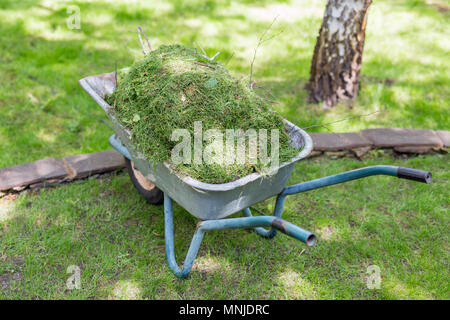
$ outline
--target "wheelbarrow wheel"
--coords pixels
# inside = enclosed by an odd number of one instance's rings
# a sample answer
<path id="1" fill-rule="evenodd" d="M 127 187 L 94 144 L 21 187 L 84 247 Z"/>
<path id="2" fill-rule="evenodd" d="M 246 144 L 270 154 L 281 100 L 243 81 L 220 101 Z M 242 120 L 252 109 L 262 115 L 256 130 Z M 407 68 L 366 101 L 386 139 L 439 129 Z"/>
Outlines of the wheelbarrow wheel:
<path id="1" fill-rule="evenodd" d="M 164 195 L 162 191 L 158 188 L 150 181 L 146 179 L 144 175 L 134 167 L 134 163 L 125 157 L 126 168 L 133 184 L 139 193 L 148 203 L 156 205 L 162 204 L 164 199 Z"/>

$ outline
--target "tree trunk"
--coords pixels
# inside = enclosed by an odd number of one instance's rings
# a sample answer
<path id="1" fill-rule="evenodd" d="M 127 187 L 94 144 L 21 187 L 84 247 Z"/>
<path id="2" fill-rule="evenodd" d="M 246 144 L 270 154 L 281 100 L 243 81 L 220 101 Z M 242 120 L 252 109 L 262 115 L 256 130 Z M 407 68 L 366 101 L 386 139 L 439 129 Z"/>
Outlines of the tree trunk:
<path id="1" fill-rule="evenodd" d="M 354 99 L 358 94 L 360 73 L 364 43 L 368 7 L 371 3 L 371 0 L 328 0 L 322 24 L 316 44 L 310 72 L 310 78 L 308 88 L 310 92 L 309 98 L 311 102 L 318 103 L 322 100 L 325 108 L 330 108 L 337 104 L 341 99 Z"/>

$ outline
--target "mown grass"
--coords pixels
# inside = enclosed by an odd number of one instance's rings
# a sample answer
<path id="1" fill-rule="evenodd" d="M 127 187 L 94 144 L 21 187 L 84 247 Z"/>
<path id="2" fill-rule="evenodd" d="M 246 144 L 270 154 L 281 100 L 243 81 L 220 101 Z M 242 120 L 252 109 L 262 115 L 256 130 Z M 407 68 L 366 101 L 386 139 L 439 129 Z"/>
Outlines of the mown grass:
<path id="1" fill-rule="evenodd" d="M 319 239 L 316 246 L 309 248 L 300 242 L 281 234 L 269 241 L 248 230 L 217 231 L 206 234 L 191 274 L 186 280 L 176 278 L 165 261 L 163 207 L 148 205 L 135 191 L 127 175 L 122 173 L 103 179 L 86 180 L 34 193 L 23 193 L 14 201 L 0 200 L 0 275 L 7 286 L 0 291 L 0 298 L 50 298 L 55 299 L 82 298 L 209 299 L 390 299 L 449 299 L 449 198 L 448 156 L 439 155 L 394 161 L 391 156 L 377 152 L 372 158 L 361 163 L 351 159 L 332 160 L 319 158 L 301 161 L 297 166 L 290 184 L 364 166 L 382 163 L 428 169 L 434 173 L 434 183 L 427 185 L 390 177 L 372 177 L 291 197 L 287 200 L 283 218 L 315 232 Z M 181 207 L 175 205 L 175 249 L 178 260 L 183 261 L 197 221 Z M 81 289 L 66 290 L 67 269 L 71 264 L 81 267 Z M 375 264 L 381 269 L 381 289 L 367 289 L 367 268 Z M 269 200 L 256 206 L 267 213 L 273 210 L 274 200 Z"/>
<path id="2" fill-rule="evenodd" d="M 154 48 L 164 44 L 178 43 L 189 45 L 195 40 L 211 55 L 221 50 L 219 58 L 238 77 L 249 76 L 252 56 L 260 35 L 279 13 L 278 19 L 272 30 L 281 34 L 266 44 L 258 51 L 254 75 L 259 85 L 269 88 L 279 102 L 274 108 L 297 125 L 303 127 L 381 110 L 384 111 L 371 116 L 338 123 L 327 128 L 332 131 L 353 131 L 365 128 L 382 126 L 437 129 L 449 128 L 449 33 L 448 11 L 437 9 L 449 7 L 444 1 L 425 2 L 416 0 L 374 1 L 369 14 L 360 97 L 351 105 L 343 103 L 330 111 L 323 110 L 321 106 L 308 104 L 304 86 L 308 80 L 310 63 L 326 0 L 268 1 L 142 1 L 129 3 L 125 1 L 91 1 L 3 0 L 0 8 L 0 168 L 52 156 L 60 157 L 80 153 L 99 151 L 108 149 L 107 138 L 113 132 L 97 118 L 106 119 L 101 110 L 79 86 L 77 82 L 81 77 L 113 71 L 116 61 L 120 69 L 143 57 L 135 28 L 142 24 Z M 67 28 L 68 4 L 78 6 L 81 11 L 81 30 L 71 30 Z M 321 126 L 310 130 L 328 131 Z"/>
<path id="3" fill-rule="evenodd" d="M 222 63 L 205 59 L 197 48 L 179 45 L 164 45 L 150 52 L 145 58 L 133 64 L 118 82 L 118 86 L 112 94 L 105 97 L 105 101 L 112 107 L 110 111 L 129 132 L 134 146 L 152 163 L 169 162 L 181 175 L 188 176 L 206 183 L 226 183 L 269 168 L 276 165 L 270 161 L 275 158 L 280 164 L 289 161 L 302 151 L 290 145 L 290 141 L 283 118 L 271 108 L 269 100 L 258 95 L 250 88 L 249 81 L 234 78 Z M 249 149 L 250 141 L 246 143 L 245 133 L 254 132 L 248 140 L 262 140 L 260 130 L 266 130 L 266 141 L 273 141 L 272 132 L 277 131 L 279 146 L 275 152 L 269 145 L 265 153 L 259 147 L 254 153 L 265 154 L 268 160 L 254 159 L 244 155 L 239 161 L 229 161 L 236 157 L 235 146 Z M 223 137 L 210 137 L 200 148 L 200 156 L 209 149 L 209 154 L 202 164 L 195 163 L 195 148 L 189 137 L 188 143 L 183 137 L 173 135 L 183 129 L 193 138 L 196 134 L 195 130 L 196 122 L 207 137 L 209 130 L 219 131 Z M 223 147 L 224 138 L 233 150 L 223 153 L 217 150 Z M 188 153 L 175 151 L 181 144 L 187 146 Z M 219 139 L 221 147 L 211 151 L 211 144 L 216 144 Z M 225 133 L 229 130 L 239 130 L 239 133 L 231 132 Z M 175 156 L 183 158 L 173 162 Z"/>

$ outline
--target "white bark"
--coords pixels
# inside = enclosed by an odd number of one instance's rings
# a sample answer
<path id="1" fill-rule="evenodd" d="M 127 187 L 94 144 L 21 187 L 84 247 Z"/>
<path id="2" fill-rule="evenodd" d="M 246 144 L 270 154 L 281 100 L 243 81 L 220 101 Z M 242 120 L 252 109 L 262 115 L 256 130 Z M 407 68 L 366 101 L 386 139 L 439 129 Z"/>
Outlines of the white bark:
<path id="1" fill-rule="evenodd" d="M 325 107 L 331 107 L 341 100 L 347 98 L 354 98 L 357 94 L 359 86 L 359 80 L 364 42 L 367 13 L 371 0 L 329 0 L 325 11 L 321 29 L 317 41 L 312 62 L 309 87 L 310 91 L 310 100 L 314 102 L 324 101 Z"/>

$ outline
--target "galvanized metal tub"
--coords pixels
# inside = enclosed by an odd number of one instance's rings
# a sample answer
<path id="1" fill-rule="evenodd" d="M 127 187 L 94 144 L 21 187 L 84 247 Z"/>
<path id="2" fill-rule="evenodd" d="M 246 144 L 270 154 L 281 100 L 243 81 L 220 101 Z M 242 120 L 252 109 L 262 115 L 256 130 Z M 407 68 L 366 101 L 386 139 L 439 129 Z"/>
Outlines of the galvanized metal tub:
<path id="1" fill-rule="evenodd" d="M 104 96 L 113 92 L 116 86 L 115 73 L 110 73 L 83 78 L 79 82 L 82 87 L 103 109 L 107 113 L 115 128 L 118 136 L 128 152 L 137 169 L 150 181 L 194 216 L 202 220 L 212 220 L 226 217 L 276 195 L 282 191 L 291 175 L 297 161 L 303 159 L 311 152 L 313 145 L 310 136 L 304 131 L 288 121 L 284 119 L 292 145 L 298 148 L 302 148 L 298 155 L 287 162 L 281 164 L 270 173 L 263 175 L 259 173 L 254 173 L 234 181 L 221 184 L 211 184 L 202 182 L 192 178 L 182 176 L 175 172 L 167 162 L 155 164 L 151 163 L 146 157 L 135 148 L 129 131 L 119 123 L 112 112 L 113 108 L 106 103 Z"/>

